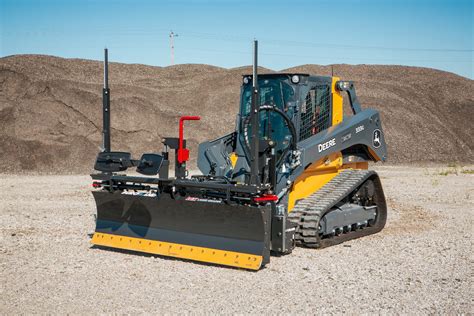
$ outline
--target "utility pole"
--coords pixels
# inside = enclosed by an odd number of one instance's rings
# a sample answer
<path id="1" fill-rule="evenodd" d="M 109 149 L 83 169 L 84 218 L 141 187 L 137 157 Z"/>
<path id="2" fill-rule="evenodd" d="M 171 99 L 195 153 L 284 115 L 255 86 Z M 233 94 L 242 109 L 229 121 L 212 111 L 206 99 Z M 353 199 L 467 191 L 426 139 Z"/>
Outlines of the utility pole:
<path id="1" fill-rule="evenodd" d="M 179 35 L 171 31 L 169 35 L 170 39 L 171 58 L 171 65 L 174 65 L 174 37 L 176 37 Z"/>

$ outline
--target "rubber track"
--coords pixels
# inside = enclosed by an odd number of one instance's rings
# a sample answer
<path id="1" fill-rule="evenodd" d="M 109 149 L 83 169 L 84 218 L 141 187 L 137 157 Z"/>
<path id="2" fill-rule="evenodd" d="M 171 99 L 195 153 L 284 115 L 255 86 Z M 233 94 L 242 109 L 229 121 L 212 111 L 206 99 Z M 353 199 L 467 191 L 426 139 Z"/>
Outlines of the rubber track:
<path id="1" fill-rule="evenodd" d="M 385 224 L 386 212 L 385 200 L 381 186 L 377 188 L 382 195 L 384 202 L 381 211 L 385 212 L 382 216 L 382 224 L 377 219 L 374 227 L 369 227 L 361 229 L 329 238 L 321 239 L 319 235 L 319 223 L 321 218 L 332 208 L 338 203 L 354 191 L 368 179 L 374 176 L 379 178 L 375 171 L 367 170 L 362 170 L 344 169 L 339 174 L 326 184 L 319 190 L 303 200 L 300 200 L 289 214 L 288 217 L 291 222 L 297 224 L 295 236 L 296 244 L 302 246 L 314 248 L 321 248 L 337 244 L 344 241 L 375 233 L 381 230 Z"/>

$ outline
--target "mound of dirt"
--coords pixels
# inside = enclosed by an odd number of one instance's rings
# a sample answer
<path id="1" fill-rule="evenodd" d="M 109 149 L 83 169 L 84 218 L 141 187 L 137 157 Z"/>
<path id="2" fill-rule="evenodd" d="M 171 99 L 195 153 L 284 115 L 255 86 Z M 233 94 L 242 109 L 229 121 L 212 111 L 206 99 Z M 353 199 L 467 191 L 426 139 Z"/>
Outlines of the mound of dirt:
<path id="1" fill-rule="evenodd" d="M 0 168 L 5 172 L 29 171 L 71 173 L 90 172 L 101 142 L 102 74 L 102 62 L 37 55 L 21 55 L 0 58 Z M 112 129 L 112 146 L 114 150 L 131 151 L 135 157 L 144 152 L 157 152 L 162 150 L 161 137 L 177 135 L 179 117 L 183 115 L 201 115 L 201 121 L 187 124 L 186 133 L 192 152 L 196 153 L 197 144 L 202 141 L 215 138 L 233 130 L 238 107 L 241 75 L 252 71 L 250 67 L 227 69 L 206 65 L 178 65 L 164 68 L 143 65 L 110 63 L 110 74 Z M 473 81 L 453 74 L 437 70 L 403 66 L 333 65 L 334 74 L 344 79 L 354 80 L 362 106 L 378 109 L 381 113 L 389 151 L 389 163 L 426 162 L 449 162 L 474 163 L 473 125 L 474 107 Z M 325 75 L 331 75 L 331 66 L 304 65 L 285 70 Z M 264 72 L 272 72 L 267 69 L 260 69 Z"/>

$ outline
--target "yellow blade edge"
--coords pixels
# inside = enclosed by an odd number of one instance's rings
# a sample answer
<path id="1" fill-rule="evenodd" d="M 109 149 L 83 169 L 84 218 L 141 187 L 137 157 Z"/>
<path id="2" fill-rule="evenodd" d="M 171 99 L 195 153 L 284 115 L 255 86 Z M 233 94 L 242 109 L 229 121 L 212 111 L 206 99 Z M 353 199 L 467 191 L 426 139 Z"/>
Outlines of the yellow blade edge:
<path id="1" fill-rule="evenodd" d="M 94 233 L 91 243 L 95 245 L 141 252 L 179 258 L 203 262 L 254 270 L 259 270 L 262 263 L 263 257 L 256 255 L 229 251 L 174 243 L 152 240 L 124 236 L 101 233 Z"/>

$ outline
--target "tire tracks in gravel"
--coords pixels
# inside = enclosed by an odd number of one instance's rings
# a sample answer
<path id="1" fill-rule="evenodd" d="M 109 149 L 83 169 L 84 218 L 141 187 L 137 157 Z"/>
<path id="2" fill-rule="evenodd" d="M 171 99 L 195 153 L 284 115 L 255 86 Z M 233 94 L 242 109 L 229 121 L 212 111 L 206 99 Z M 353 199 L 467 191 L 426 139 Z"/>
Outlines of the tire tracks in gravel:
<path id="1" fill-rule="evenodd" d="M 403 203 L 392 198 L 387 198 L 389 222 L 388 223 L 382 232 L 388 235 L 409 234 L 418 234 L 435 229 L 436 224 L 439 220 L 439 215 L 436 214 L 418 205 Z"/>

